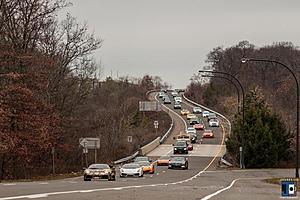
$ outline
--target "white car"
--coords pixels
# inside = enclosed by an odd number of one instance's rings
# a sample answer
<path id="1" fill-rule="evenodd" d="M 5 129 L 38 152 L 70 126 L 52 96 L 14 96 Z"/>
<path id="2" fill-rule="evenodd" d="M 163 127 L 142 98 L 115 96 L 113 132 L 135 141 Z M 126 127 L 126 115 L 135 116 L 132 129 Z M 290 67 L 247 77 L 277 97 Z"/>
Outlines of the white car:
<path id="1" fill-rule="evenodd" d="M 134 176 L 139 177 L 143 177 L 143 169 L 139 164 L 135 163 L 131 163 L 127 164 L 124 164 L 120 169 L 120 177 Z"/>
<path id="2" fill-rule="evenodd" d="M 194 107 L 193 109 L 193 113 L 202 113 L 202 109 L 199 107 Z"/>
<path id="3" fill-rule="evenodd" d="M 196 129 L 193 127 L 188 127 L 186 131 L 186 133 L 191 134 L 196 134 Z"/>
<path id="4" fill-rule="evenodd" d="M 174 101 L 177 102 L 182 103 L 182 98 L 177 96 L 175 98 L 174 96 Z"/>
<path id="5" fill-rule="evenodd" d="M 219 121 L 216 119 L 211 119 L 209 122 L 209 126 L 212 127 L 219 127 Z"/>
<path id="6" fill-rule="evenodd" d="M 159 98 L 163 98 L 165 95 L 165 93 L 163 92 L 159 92 Z"/>
<path id="7" fill-rule="evenodd" d="M 202 113 L 202 117 L 208 117 L 210 113 L 209 111 L 203 111 Z"/>
<path id="8" fill-rule="evenodd" d="M 174 97 L 178 96 L 178 92 L 174 91 L 170 94 Z"/>

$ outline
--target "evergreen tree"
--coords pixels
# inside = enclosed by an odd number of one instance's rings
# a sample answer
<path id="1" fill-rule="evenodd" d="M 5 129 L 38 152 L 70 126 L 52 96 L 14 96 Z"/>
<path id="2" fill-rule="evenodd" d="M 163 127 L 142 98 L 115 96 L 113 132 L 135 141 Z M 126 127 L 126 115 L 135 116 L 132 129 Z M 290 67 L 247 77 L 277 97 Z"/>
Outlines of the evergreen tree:
<path id="1" fill-rule="evenodd" d="M 277 165 L 279 161 L 286 160 L 288 154 L 290 134 L 281 118 L 276 114 L 272 113 L 266 104 L 264 99 L 258 90 L 255 89 L 245 96 L 245 118 L 244 141 L 245 141 L 244 148 L 244 159 L 246 168 L 273 167 Z M 233 125 L 233 132 L 226 144 L 229 153 L 232 154 L 237 162 L 239 159 L 239 148 L 242 142 L 242 117 L 240 113 L 235 118 Z"/>

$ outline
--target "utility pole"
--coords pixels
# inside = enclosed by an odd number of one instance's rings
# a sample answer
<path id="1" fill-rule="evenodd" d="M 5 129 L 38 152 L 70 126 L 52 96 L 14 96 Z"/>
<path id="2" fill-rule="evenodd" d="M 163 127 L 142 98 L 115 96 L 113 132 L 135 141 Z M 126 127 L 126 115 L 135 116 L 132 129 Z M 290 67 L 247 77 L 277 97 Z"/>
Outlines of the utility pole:
<path id="1" fill-rule="evenodd" d="M 53 146 L 51 150 L 52 158 L 52 173 L 54 176 L 55 172 L 55 149 Z"/>

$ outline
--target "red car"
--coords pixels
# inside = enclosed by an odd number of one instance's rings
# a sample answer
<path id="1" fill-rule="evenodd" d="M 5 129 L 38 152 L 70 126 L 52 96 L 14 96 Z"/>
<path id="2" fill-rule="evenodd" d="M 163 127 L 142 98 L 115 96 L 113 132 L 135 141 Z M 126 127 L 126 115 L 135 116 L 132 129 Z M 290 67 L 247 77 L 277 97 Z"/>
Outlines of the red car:
<path id="1" fill-rule="evenodd" d="M 214 134 L 212 130 L 205 130 L 202 136 L 204 138 L 214 138 Z"/>
<path id="2" fill-rule="evenodd" d="M 194 124 L 195 125 L 193 127 L 197 130 L 204 130 L 205 126 L 204 128 L 204 124 Z"/>
<path id="3" fill-rule="evenodd" d="M 193 149 L 193 144 L 189 143 L 188 144 L 188 148 L 187 146 L 188 150 L 188 151 L 192 151 Z"/>

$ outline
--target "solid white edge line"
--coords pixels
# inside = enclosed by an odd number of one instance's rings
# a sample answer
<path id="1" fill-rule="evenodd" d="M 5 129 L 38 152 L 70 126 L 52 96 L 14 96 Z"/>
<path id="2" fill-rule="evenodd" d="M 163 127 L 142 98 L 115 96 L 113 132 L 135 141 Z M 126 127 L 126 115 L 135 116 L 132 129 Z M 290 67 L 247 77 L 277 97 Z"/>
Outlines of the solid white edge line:
<path id="1" fill-rule="evenodd" d="M 203 200 L 207 200 L 215 196 L 224 191 L 229 189 L 233 186 L 235 182 L 239 180 L 240 179 L 236 179 L 232 181 L 230 185 L 225 188 L 219 190 L 213 193 L 202 198 L 200 199 Z"/>

